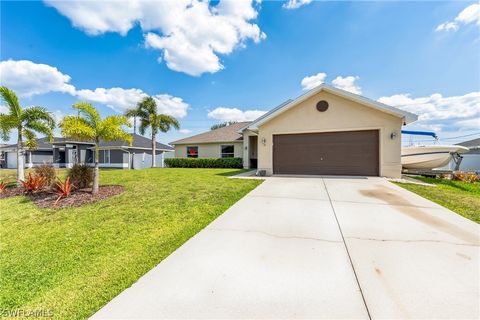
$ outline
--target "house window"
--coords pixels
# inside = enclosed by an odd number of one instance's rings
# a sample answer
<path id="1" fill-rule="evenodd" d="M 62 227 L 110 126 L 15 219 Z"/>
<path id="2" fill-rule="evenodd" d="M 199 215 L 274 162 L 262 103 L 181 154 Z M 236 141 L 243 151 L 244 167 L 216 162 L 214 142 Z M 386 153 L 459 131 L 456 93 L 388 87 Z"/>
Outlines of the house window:
<path id="1" fill-rule="evenodd" d="M 103 162 L 106 163 L 110 163 L 110 150 L 103 150 L 104 156 Z"/>
<path id="2" fill-rule="evenodd" d="M 234 156 L 234 145 L 222 145 L 221 148 L 221 158 L 233 158 Z"/>
<path id="3" fill-rule="evenodd" d="M 110 163 L 110 150 L 105 150 L 105 161 L 106 163 Z"/>
<path id="4" fill-rule="evenodd" d="M 187 157 L 190 158 L 198 158 L 198 147 L 196 146 L 189 146 L 191 147 L 187 147 Z"/>

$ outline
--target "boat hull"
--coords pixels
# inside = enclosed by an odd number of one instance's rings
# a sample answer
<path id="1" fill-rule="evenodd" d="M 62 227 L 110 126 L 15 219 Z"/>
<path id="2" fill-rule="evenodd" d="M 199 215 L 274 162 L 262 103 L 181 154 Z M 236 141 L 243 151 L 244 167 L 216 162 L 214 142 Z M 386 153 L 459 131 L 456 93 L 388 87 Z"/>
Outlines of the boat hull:
<path id="1" fill-rule="evenodd" d="M 452 153 L 456 153 L 461 154 L 469 151 L 469 149 L 461 146 L 451 145 L 434 145 L 432 146 L 415 146 L 402 148 L 402 155 L 401 159 L 402 167 L 406 169 L 433 169 L 445 166 L 452 160 Z"/>

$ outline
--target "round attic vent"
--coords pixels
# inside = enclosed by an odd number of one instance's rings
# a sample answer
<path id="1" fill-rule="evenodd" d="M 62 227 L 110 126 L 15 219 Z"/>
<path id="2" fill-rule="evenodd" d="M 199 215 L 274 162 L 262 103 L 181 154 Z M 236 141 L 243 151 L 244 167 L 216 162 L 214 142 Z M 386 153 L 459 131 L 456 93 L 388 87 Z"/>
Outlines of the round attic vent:
<path id="1" fill-rule="evenodd" d="M 328 109 L 329 105 L 327 101 L 323 100 L 322 100 L 317 103 L 316 107 L 319 112 L 324 112 Z"/>

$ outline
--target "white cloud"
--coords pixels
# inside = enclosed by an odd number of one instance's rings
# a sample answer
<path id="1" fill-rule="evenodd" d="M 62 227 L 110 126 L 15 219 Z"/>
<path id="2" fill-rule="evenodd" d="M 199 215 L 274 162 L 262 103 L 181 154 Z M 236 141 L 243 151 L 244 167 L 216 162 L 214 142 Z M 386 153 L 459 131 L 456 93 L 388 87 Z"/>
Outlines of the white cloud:
<path id="1" fill-rule="evenodd" d="M 451 131 L 456 130 L 463 130 L 472 129 L 477 124 L 476 130 L 480 128 L 478 124 L 480 120 L 480 92 L 473 92 L 460 96 L 443 97 L 439 92 L 426 97 L 413 98 L 408 94 L 399 94 L 388 97 L 381 97 L 378 101 L 386 104 L 392 106 L 417 114 L 419 118 L 415 124 L 422 127 L 435 129 L 436 131 L 445 130 Z"/>
<path id="2" fill-rule="evenodd" d="M 236 121 L 240 122 L 247 121 L 252 121 L 256 119 L 266 113 L 266 111 L 254 110 L 249 110 L 243 111 L 237 108 L 231 108 L 219 107 L 208 113 L 208 118 L 224 121 Z"/>
<path id="3" fill-rule="evenodd" d="M 182 118 L 186 116 L 189 105 L 180 98 L 178 97 L 174 97 L 170 95 L 166 94 L 160 94 L 154 96 L 155 101 L 156 100 L 159 112 L 178 118 Z"/>
<path id="4" fill-rule="evenodd" d="M 0 84 L 6 86 L 15 91 L 20 96 L 30 97 L 30 96 L 52 92 L 61 92 L 71 94 L 75 92 L 75 87 L 69 83 L 71 79 L 68 75 L 61 73 L 57 68 L 44 64 L 38 64 L 28 60 L 8 60 L 0 62 Z"/>
<path id="5" fill-rule="evenodd" d="M 303 90 L 308 90 L 312 89 L 325 82 L 325 81 L 327 74 L 325 73 L 320 72 L 315 75 L 309 76 L 306 77 L 302 79 L 301 84 L 303 88 Z"/>
<path id="6" fill-rule="evenodd" d="M 180 129 L 179 132 L 183 134 L 188 134 L 192 133 L 192 130 L 186 129 Z"/>
<path id="7" fill-rule="evenodd" d="M 98 35 L 107 32 L 117 32 L 124 36 L 133 27 L 135 22 L 140 14 L 140 7 L 138 1 L 66 1 L 62 0 L 58 1 L 54 1 L 47 0 L 45 3 L 57 9 L 62 14 L 69 18 L 74 26 L 85 31 L 88 35 Z"/>
<path id="8" fill-rule="evenodd" d="M 135 107 L 138 102 L 143 98 L 148 95 L 139 89 L 125 89 L 117 87 L 112 88 L 97 88 L 94 90 L 87 89 L 77 90 L 76 95 L 79 99 L 88 101 L 101 103 L 119 112 L 123 112 L 130 108 Z"/>
<path id="9" fill-rule="evenodd" d="M 454 31 L 458 30 L 458 25 L 454 22 L 446 22 L 437 26 L 436 31 Z"/>
<path id="10" fill-rule="evenodd" d="M 246 41 L 250 39 L 257 43 L 266 37 L 257 25 L 250 21 L 256 19 L 258 13 L 251 0 L 233 1 L 221 1 L 215 5 L 211 5 L 208 1 L 188 0 L 148 1 L 133 0 L 125 1 L 59 1 L 50 0 L 45 1 L 71 20 L 74 26 L 91 35 L 96 35 L 108 32 L 116 32 L 124 35 L 138 23 L 145 33 L 144 37 L 146 47 L 161 50 L 163 57 L 158 62 L 165 61 L 170 69 L 196 76 L 206 72 L 214 73 L 224 68 L 218 55 L 223 54 L 227 55 L 237 48 L 245 46 Z"/>
<path id="11" fill-rule="evenodd" d="M 140 89 L 134 88 L 126 89 L 118 87 L 108 88 L 97 88 L 93 90 L 87 89 L 76 90 L 74 86 L 69 84 L 70 76 L 61 73 L 57 68 L 43 64 L 38 64 L 25 60 L 13 61 L 15 60 L 0 61 L 1 85 L 5 85 L 13 90 L 20 96 L 29 96 L 42 94 L 50 92 L 64 92 L 83 100 L 100 103 L 105 105 L 118 112 L 122 113 L 129 108 L 135 107 L 138 102 L 148 95 Z M 182 118 L 186 116 L 189 105 L 180 98 L 165 94 L 158 94 L 153 96 L 157 103 L 158 109 L 161 113 L 167 114 L 178 118 Z M 53 115 L 59 116 L 58 110 Z"/>
<path id="12" fill-rule="evenodd" d="M 461 25 L 465 25 L 469 24 L 474 23 L 480 27 L 480 3 L 476 3 L 470 5 L 461 11 L 453 21 L 448 21 L 437 26 L 436 31 L 454 31 L 458 30 Z"/>
<path id="13" fill-rule="evenodd" d="M 312 2 L 312 0 L 289 0 L 281 6 L 286 9 L 296 9 L 304 5 L 308 4 Z"/>
<path id="14" fill-rule="evenodd" d="M 0 113 L 4 113 L 3 114 L 9 113 L 9 109 L 8 107 L 4 105 L 0 105 Z"/>
<path id="15" fill-rule="evenodd" d="M 67 116 L 68 115 L 64 112 L 60 110 L 56 110 L 52 112 L 52 114 L 56 122 L 57 123 L 61 122 L 65 116 Z"/>
<path id="16" fill-rule="evenodd" d="M 83 89 L 76 92 L 77 97 L 80 99 L 104 104 L 116 111 L 122 113 L 130 108 L 134 108 L 137 104 L 140 101 L 148 95 L 140 89 L 133 88 L 129 89 L 125 89 L 116 87 L 114 88 L 96 88 L 95 90 Z M 182 118 L 186 116 L 189 105 L 180 98 L 165 94 L 158 94 L 153 96 L 157 103 L 158 112 L 173 116 L 178 118 Z"/>
<path id="17" fill-rule="evenodd" d="M 338 76 L 332 81 L 332 85 L 338 88 L 357 94 L 361 94 L 362 92 L 360 86 L 355 82 L 360 78 L 357 76 L 350 76 L 344 77 Z M 301 83 L 303 90 L 310 90 L 320 85 L 325 82 L 327 75 L 326 73 L 321 72 L 314 75 L 305 77 L 301 81 Z"/>
<path id="18" fill-rule="evenodd" d="M 359 94 L 363 93 L 359 85 L 355 83 L 359 78 L 358 76 L 351 76 L 343 77 L 339 76 L 332 81 L 333 86 L 337 87 L 337 88 L 345 90 L 351 92 L 355 94 Z"/>
<path id="19" fill-rule="evenodd" d="M 468 130 L 476 130 L 478 131 L 480 127 L 480 114 L 478 117 L 466 120 L 462 120 L 457 122 L 457 124 L 461 129 Z"/>

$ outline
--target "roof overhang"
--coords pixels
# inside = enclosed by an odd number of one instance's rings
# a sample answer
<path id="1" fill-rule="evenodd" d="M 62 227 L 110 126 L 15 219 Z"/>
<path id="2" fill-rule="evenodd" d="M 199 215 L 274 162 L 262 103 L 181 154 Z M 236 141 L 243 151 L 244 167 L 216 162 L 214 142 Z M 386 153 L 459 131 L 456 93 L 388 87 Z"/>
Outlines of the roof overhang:
<path id="1" fill-rule="evenodd" d="M 81 144 L 94 145 L 94 143 L 93 142 L 79 141 L 69 140 L 67 141 L 57 141 L 52 142 L 52 145 L 56 145 L 73 144 Z"/>
<path id="2" fill-rule="evenodd" d="M 151 151 L 153 149 L 151 148 L 140 147 L 130 146 L 101 146 L 97 148 L 100 150 L 127 150 L 131 149 Z M 174 150 L 175 149 L 156 148 L 156 151 L 173 152 Z M 96 148 L 94 147 L 89 147 L 89 149 L 93 150 Z"/>
<path id="3" fill-rule="evenodd" d="M 200 142 L 178 142 L 176 143 L 174 142 L 168 143 L 173 146 L 180 145 L 187 145 L 191 146 L 205 144 L 214 144 L 233 143 L 243 143 L 243 139 L 238 139 L 240 140 L 226 141 L 218 141 Z M 242 129 L 239 130 L 243 130 L 243 127 Z M 242 132 L 240 131 L 239 131 L 240 133 Z"/>
<path id="4" fill-rule="evenodd" d="M 268 112 L 240 130 L 239 132 L 242 132 L 247 129 L 253 131 L 257 131 L 258 127 L 276 117 L 286 111 L 296 106 L 302 102 L 323 91 L 333 94 L 358 103 L 376 110 L 384 112 L 402 119 L 404 125 L 411 123 L 417 120 L 418 116 L 414 114 L 367 98 L 356 94 L 324 84 L 322 84 L 305 93 L 293 100 L 290 100 L 282 104 Z"/>

